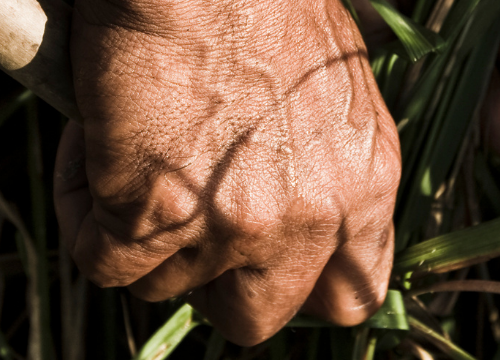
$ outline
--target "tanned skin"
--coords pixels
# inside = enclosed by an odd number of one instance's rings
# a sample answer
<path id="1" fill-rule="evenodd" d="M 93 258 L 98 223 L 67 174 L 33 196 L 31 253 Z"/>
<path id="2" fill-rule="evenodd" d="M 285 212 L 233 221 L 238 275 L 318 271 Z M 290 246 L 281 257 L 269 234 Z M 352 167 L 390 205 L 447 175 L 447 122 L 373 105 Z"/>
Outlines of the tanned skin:
<path id="1" fill-rule="evenodd" d="M 368 62 L 366 49 L 354 22 L 338 0 L 77 0 L 74 9 L 71 52 L 78 105 L 84 118 L 83 128 L 70 122 L 61 140 L 55 175 L 55 203 L 63 235 L 78 267 L 91 280 L 101 287 L 126 286 L 137 297 L 154 302 L 182 295 L 229 340 L 247 347 L 261 342 L 278 332 L 299 310 L 345 326 L 358 325 L 377 310 L 386 295 L 392 262 L 394 235 L 392 217 L 401 168 L 398 137 L 393 121 L 379 93 Z"/>

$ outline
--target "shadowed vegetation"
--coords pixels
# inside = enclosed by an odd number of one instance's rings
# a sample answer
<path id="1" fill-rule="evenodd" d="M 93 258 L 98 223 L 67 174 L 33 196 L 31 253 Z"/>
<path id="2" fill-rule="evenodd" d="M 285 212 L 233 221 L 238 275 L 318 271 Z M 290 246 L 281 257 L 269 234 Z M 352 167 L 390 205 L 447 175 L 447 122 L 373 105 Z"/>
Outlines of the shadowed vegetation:
<path id="1" fill-rule="evenodd" d="M 4 74 L 0 74 L 0 269 L 0 359 L 163 359 L 273 359 L 500 359 L 500 323 L 498 310 L 500 303 L 500 231 L 500 158 L 490 150 L 485 136 L 488 132 L 482 107 L 491 79 L 499 69 L 500 5 L 499 0 L 419 0 L 410 5 L 402 0 L 399 10 L 384 0 L 370 0 L 394 33 L 393 42 L 370 46 L 370 61 L 381 91 L 398 127 L 403 155 L 403 175 L 395 214 L 396 232 L 396 254 L 389 294 L 381 310 L 365 323 L 353 328 L 339 328 L 313 318 L 298 316 L 270 340 L 254 347 L 243 348 L 228 343 L 182 299 L 153 304 L 143 302 L 118 289 L 98 289 L 79 274 L 60 241 L 52 203 L 52 173 L 58 139 L 67 120 L 52 108 Z M 354 12 L 350 0 L 345 0 L 346 6 Z"/>

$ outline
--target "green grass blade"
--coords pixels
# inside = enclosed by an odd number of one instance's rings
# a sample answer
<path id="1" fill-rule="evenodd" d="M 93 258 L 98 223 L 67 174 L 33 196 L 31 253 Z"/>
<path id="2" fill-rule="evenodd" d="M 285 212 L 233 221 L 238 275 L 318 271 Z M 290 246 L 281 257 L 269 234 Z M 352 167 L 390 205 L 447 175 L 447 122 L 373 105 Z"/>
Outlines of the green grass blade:
<path id="1" fill-rule="evenodd" d="M 352 358 L 357 359 L 368 354 L 373 354 L 375 344 L 379 342 L 380 346 L 385 349 L 391 348 L 397 345 L 409 330 L 409 325 L 402 295 L 400 291 L 390 289 L 382 306 L 374 315 L 358 327 L 358 329 L 366 329 L 366 332 L 357 332 L 356 343 Z M 346 358 L 345 340 L 350 337 L 344 328 L 336 328 L 334 324 L 308 316 L 300 315 L 291 320 L 287 326 L 292 327 L 306 327 L 310 328 L 327 327 L 332 327 L 332 342 L 331 347 L 334 354 L 341 353 L 343 357 L 338 358 Z M 371 328 L 370 337 L 366 337 Z M 339 342 L 336 337 L 343 340 Z M 362 348 L 357 347 L 362 346 Z"/>
<path id="2" fill-rule="evenodd" d="M 213 327 L 211 335 L 208 341 L 208 344 L 203 360 L 219 360 L 223 352 L 226 341 L 222 336 L 219 331 L 214 328 Z"/>
<path id="3" fill-rule="evenodd" d="M 486 261 L 487 260 L 500 255 L 500 218 L 469 228 L 437 237 L 412 246 L 397 254 L 395 260 L 393 270 L 395 274 L 402 275 L 407 272 L 413 272 L 413 276 L 422 275 L 429 273 L 441 273 L 461 268 Z"/>
<path id="4" fill-rule="evenodd" d="M 450 152 L 435 154 L 435 148 L 438 143 L 448 109 L 455 93 L 456 83 L 460 80 L 461 68 L 454 68 L 450 75 L 445 75 L 443 92 L 433 90 L 430 93 L 438 97 L 439 101 L 428 106 L 429 113 L 424 115 L 422 121 L 414 121 L 407 126 L 406 131 L 401 136 L 404 171 L 401 182 L 398 197 L 398 205 L 396 213 L 398 217 L 397 228 L 396 253 L 405 247 L 408 241 L 409 234 L 420 226 L 426 218 L 433 199 L 434 192 L 429 165 L 433 156 L 447 157 L 454 160 L 455 154 Z M 409 222 L 409 216 L 414 217 Z M 461 139 L 455 138 L 458 143 Z"/>
<path id="5" fill-rule="evenodd" d="M 321 330 L 322 329 L 316 328 L 309 333 L 309 335 L 307 343 L 307 354 L 306 359 L 309 360 L 316 360 L 318 357 L 318 348 L 320 344 L 320 340 Z"/>
<path id="6" fill-rule="evenodd" d="M 405 247 L 412 232 L 418 230 L 430 208 L 434 195 L 445 179 L 453 163 L 464 136 L 475 112 L 479 106 L 487 87 L 488 81 L 496 56 L 496 52 L 500 39 L 500 21 L 498 21 L 478 43 L 476 47 L 468 59 L 459 82 L 447 112 L 443 112 L 444 119 L 435 119 L 436 124 L 431 133 L 432 141 L 428 141 L 423 154 L 420 158 L 416 174 L 397 228 L 396 251 L 400 251 Z"/>
<path id="7" fill-rule="evenodd" d="M 400 96 L 400 91 L 408 65 L 408 61 L 389 51 L 385 52 L 379 52 L 376 57 L 373 58 L 372 62 L 372 66 L 379 88 L 388 108 L 392 111 Z"/>
<path id="8" fill-rule="evenodd" d="M 196 320 L 194 310 L 190 305 L 185 304 L 152 336 L 142 348 L 134 359 L 135 360 L 161 360 L 167 358 L 175 348 L 185 337 L 192 329 L 201 324 L 201 321 Z"/>
<path id="9" fill-rule="evenodd" d="M 435 52 L 445 44 L 439 35 L 414 22 L 400 13 L 385 0 L 369 0 L 373 6 L 391 28 L 399 39 L 405 49 L 410 61 L 416 62 L 424 56 L 431 52 Z"/>
<path id="10" fill-rule="evenodd" d="M 406 312 L 402 295 L 400 291 L 389 289 L 385 301 L 379 310 L 370 318 L 363 323 L 363 326 L 378 329 L 387 329 L 408 330 L 409 328 L 406 318 Z M 287 327 L 308 327 L 312 328 L 319 327 L 335 327 L 335 325 L 311 316 L 304 315 L 300 315 L 293 318 L 287 325 Z"/>
<path id="11" fill-rule="evenodd" d="M 443 351 L 450 359 L 457 360 L 475 360 L 475 358 L 435 331 L 411 316 L 410 315 L 408 319 L 412 331 L 422 337 L 423 337 Z"/>
<path id="12" fill-rule="evenodd" d="M 370 329 L 365 327 L 359 327 L 356 331 L 354 346 L 353 351 L 352 360 L 364 360 L 369 341 Z"/>
<path id="13" fill-rule="evenodd" d="M 467 31 L 467 35 L 461 47 L 461 56 L 466 56 L 476 44 L 478 39 L 482 39 L 483 37 L 495 21 L 500 21 L 499 17 L 500 13 L 500 1 L 496 0 L 483 0 L 476 6 L 472 20 Z"/>
<path id="14" fill-rule="evenodd" d="M 376 337 L 372 341 L 376 342 L 379 349 L 390 349 L 399 344 L 409 331 L 409 327 L 406 310 L 403 297 L 400 291 L 390 289 L 382 306 L 374 315 L 361 325 L 372 329 L 372 336 Z"/>
<path id="15" fill-rule="evenodd" d="M 352 329 L 348 328 L 336 328 L 334 327 L 330 329 L 330 338 L 332 358 L 333 360 L 342 359 L 348 359 L 352 358 L 352 351 L 354 347 L 354 338 L 352 335 Z"/>
<path id="16" fill-rule="evenodd" d="M 410 184 L 415 177 L 415 169 L 417 160 L 422 159 L 423 145 L 428 144 L 429 126 L 437 128 L 435 121 L 441 121 L 438 112 L 446 114 L 449 110 L 450 95 L 458 94 L 455 88 L 457 74 L 462 78 L 462 72 L 461 65 L 472 45 L 476 45 L 482 40 L 486 27 L 491 24 L 499 6 L 497 0 L 484 0 L 477 9 L 476 20 L 462 32 L 462 30 L 467 21 L 471 22 L 470 17 L 477 4 L 477 0 L 456 0 L 455 4 L 445 22 L 452 31 L 445 29 L 442 32 L 450 45 L 445 48 L 443 54 L 430 57 L 422 75 L 410 93 L 393 112 L 398 124 L 400 135 L 404 168 L 398 200 L 398 215 L 401 211 L 401 196 L 408 193 Z"/>
<path id="17" fill-rule="evenodd" d="M 8 360 L 12 360 L 13 358 L 12 350 L 8 344 L 4 334 L 1 331 L 0 334 L 0 359 Z"/>
<path id="18" fill-rule="evenodd" d="M 371 66 L 372 72 L 380 88 L 381 88 L 385 82 L 385 76 L 386 72 L 385 70 L 385 65 L 388 61 L 388 57 L 392 56 L 385 51 L 379 51 L 372 54 L 371 59 Z"/>
<path id="19" fill-rule="evenodd" d="M 25 273 L 28 277 L 31 275 L 30 270 L 30 260 L 31 260 L 28 254 L 28 250 L 26 244 L 25 245 L 25 240 L 21 231 L 17 230 L 15 234 L 15 239 L 17 251 L 18 256 L 19 255 L 23 269 Z"/>
<path id="20" fill-rule="evenodd" d="M 336 326 L 334 325 L 333 324 L 308 315 L 299 315 L 295 317 L 285 326 L 288 327 L 307 328 L 328 327 L 332 327 Z"/>
<path id="21" fill-rule="evenodd" d="M 36 249 L 38 256 L 38 261 L 36 265 L 38 275 L 37 278 L 36 295 L 40 303 L 40 320 L 39 336 L 42 354 L 42 359 L 51 360 L 55 358 L 55 351 L 53 345 L 52 333 L 50 323 L 50 305 L 48 263 L 47 240 L 47 221 L 46 216 L 47 212 L 46 203 L 45 185 L 43 179 L 43 165 L 41 139 L 39 131 L 37 111 L 37 99 L 34 98 L 28 102 L 27 110 L 28 128 L 28 171 L 30 180 L 32 219 L 32 231 Z"/>
<path id="22" fill-rule="evenodd" d="M 435 129 L 441 127 L 438 122 L 442 123 L 442 116 L 438 116 L 448 110 L 449 104 L 454 93 L 454 88 L 460 76 L 460 69 L 457 68 L 448 75 L 443 75 L 445 62 L 443 61 L 437 61 L 433 67 L 431 73 L 426 74 L 430 81 L 425 82 L 415 95 L 403 116 L 407 121 L 398 125 L 398 129 L 400 133 L 402 157 L 406 169 L 401 182 L 401 190 L 404 191 L 408 187 L 410 182 L 413 178 L 411 171 L 422 157 L 422 148 L 434 141 L 438 131 L 434 130 L 429 136 L 429 127 Z M 443 76 L 443 90 L 437 89 L 440 85 L 436 80 Z M 438 102 L 431 100 L 434 98 L 439 98 Z M 447 59 L 444 56 L 442 60 Z M 415 109 L 411 109 L 414 105 Z"/>
<path id="23" fill-rule="evenodd" d="M 481 0 L 456 0 L 444 22 L 439 33 L 443 39 L 447 41 L 457 36 L 457 35 L 463 28 L 467 22 L 468 22 Z"/>
<path id="24" fill-rule="evenodd" d="M 416 0 L 415 3 L 411 16 L 412 20 L 420 24 L 424 24 L 429 17 L 432 11 L 433 6 L 437 3 L 436 2 L 435 0 L 430 1 L 426 0 Z"/>
<path id="25" fill-rule="evenodd" d="M 118 332 L 119 326 L 117 321 L 118 315 L 118 299 L 117 290 L 113 288 L 107 288 L 100 292 L 99 310 L 101 318 L 101 333 L 100 337 L 103 345 L 103 357 L 107 360 L 114 360 L 118 359 L 117 352 Z"/>
<path id="26" fill-rule="evenodd" d="M 362 360 L 372 360 L 374 357 L 378 339 L 376 335 L 375 334 L 371 334 L 368 340 L 367 348 L 364 359 Z"/>
<path id="27" fill-rule="evenodd" d="M 12 97 L 5 100 L 0 103 L 0 128 L 4 122 L 8 119 L 20 108 L 28 102 L 34 99 L 35 95 L 29 90 L 25 90 L 18 93 L 15 93 Z"/>
<path id="28" fill-rule="evenodd" d="M 288 339 L 285 331 L 281 330 L 276 334 L 269 340 L 269 360 L 280 360 L 287 359 L 287 353 L 289 349 L 288 343 Z"/>
<path id="29" fill-rule="evenodd" d="M 377 343 L 377 335 L 372 331 L 368 328 L 364 327 L 360 327 L 356 329 L 356 334 L 352 356 L 352 360 L 372 360 L 374 356 L 375 352 L 375 348 Z"/>
<path id="30" fill-rule="evenodd" d="M 484 193 L 486 198 L 498 216 L 500 216 L 500 190 L 494 178 L 489 169 L 485 159 L 481 153 L 476 153 L 474 161 L 474 173 L 476 180 L 480 185 Z"/>
<path id="31" fill-rule="evenodd" d="M 53 351 L 52 343 L 42 344 L 41 340 L 44 339 L 41 335 L 43 334 L 42 319 L 43 321 L 42 308 L 42 302 L 40 298 L 41 290 L 40 292 L 39 287 L 42 282 L 39 278 L 40 276 L 38 269 L 39 256 L 36 250 L 35 243 L 23 221 L 15 209 L 9 205 L 0 192 L 0 213 L 16 227 L 20 235 L 15 237 L 21 250 L 20 256 L 25 258 L 25 267 L 27 272 L 28 284 L 28 291 L 27 298 L 29 303 L 30 331 L 29 350 L 28 348 L 29 356 L 38 359 L 43 359 L 47 351 Z"/>
<path id="32" fill-rule="evenodd" d="M 406 311 L 404 304 L 403 297 L 400 291 L 394 290 L 388 290 L 386 298 L 380 309 L 364 323 L 365 326 L 376 329 L 391 329 L 408 331 L 409 328 Z"/>

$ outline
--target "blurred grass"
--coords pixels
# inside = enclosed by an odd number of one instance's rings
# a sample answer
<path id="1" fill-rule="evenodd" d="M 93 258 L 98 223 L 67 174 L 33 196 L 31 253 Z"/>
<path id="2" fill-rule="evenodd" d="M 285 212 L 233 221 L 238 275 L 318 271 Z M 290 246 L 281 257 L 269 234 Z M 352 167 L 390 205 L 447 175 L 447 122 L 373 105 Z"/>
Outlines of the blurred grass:
<path id="1" fill-rule="evenodd" d="M 398 127 L 403 152 L 403 175 L 396 212 L 397 250 L 390 292 L 382 309 L 364 324 L 353 328 L 338 328 L 317 319 L 299 316 L 270 340 L 251 348 L 242 348 L 227 342 L 188 306 L 177 300 L 149 305 L 115 289 L 98 289 L 80 276 L 60 242 L 51 201 L 53 164 L 57 142 L 65 122 L 58 113 L 10 79 L 0 73 L 0 293 L 0 359 L 19 359 L 138 359 L 239 359 L 500 359 L 499 299 L 488 292 L 500 284 L 500 261 L 491 258 L 500 254 L 500 161 L 481 144 L 481 103 L 497 60 L 500 37 L 500 0 L 419 0 L 403 15 L 383 0 L 371 0 L 395 33 L 394 42 L 370 50 L 372 67 L 382 93 Z M 472 283 L 479 294 L 455 291 L 430 293 L 424 289 L 467 289 Z"/>

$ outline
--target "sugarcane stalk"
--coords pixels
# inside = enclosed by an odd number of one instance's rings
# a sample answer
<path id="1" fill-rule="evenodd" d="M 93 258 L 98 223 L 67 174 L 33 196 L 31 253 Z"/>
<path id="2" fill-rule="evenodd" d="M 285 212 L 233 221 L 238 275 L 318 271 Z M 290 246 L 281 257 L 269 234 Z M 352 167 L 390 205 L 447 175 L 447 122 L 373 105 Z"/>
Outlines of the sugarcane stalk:
<path id="1" fill-rule="evenodd" d="M 81 120 L 75 97 L 69 52 L 69 40 L 72 8 L 60 0 L 0 0 L 0 68 L 66 116 L 76 120 Z"/>

